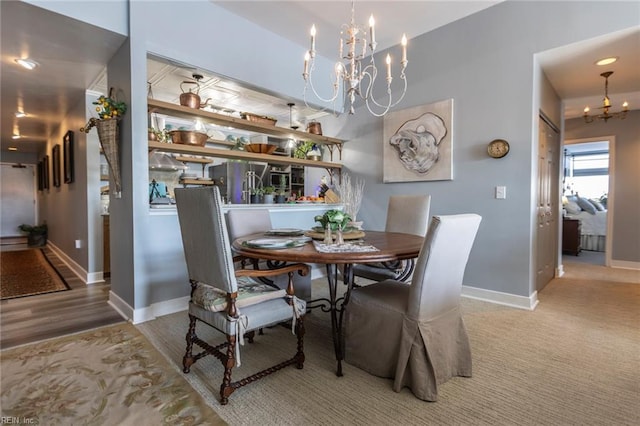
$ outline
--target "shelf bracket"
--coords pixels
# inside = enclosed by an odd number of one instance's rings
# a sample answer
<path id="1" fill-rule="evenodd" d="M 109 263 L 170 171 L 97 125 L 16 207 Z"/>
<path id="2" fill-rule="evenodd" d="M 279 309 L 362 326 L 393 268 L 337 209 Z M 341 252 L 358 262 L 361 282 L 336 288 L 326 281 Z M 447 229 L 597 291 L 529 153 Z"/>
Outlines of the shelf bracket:
<path id="1" fill-rule="evenodd" d="M 329 168 L 325 168 L 325 169 L 329 175 L 331 185 L 335 184 L 334 183 L 334 179 L 335 171 L 336 169 Z M 338 182 L 340 185 L 341 181 L 341 174 L 342 170 L 341 169 L 337 169 L 338 171 Z"/>
<path id="2" fill-rule="evenodd" d="M 339 159 L 341 162 L 342 158 L 342 146 L 341 144 L 333 145 L 335 144 L 333 144 L 327 145 L 327 149 L 328 147 L 330 154 L 330 158 L 332 162 L 333 160 L 333 156 L 334 148 L 338 147 L 337 148 L 339 152 Z"/>

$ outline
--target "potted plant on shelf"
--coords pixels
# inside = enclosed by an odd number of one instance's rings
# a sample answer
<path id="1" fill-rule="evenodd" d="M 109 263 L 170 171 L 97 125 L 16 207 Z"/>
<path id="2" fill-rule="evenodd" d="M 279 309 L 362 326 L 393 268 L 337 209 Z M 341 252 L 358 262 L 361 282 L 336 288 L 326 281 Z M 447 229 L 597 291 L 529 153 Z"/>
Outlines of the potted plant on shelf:
<path id="1" fill-rule="evenodd" d="M 266 186 L 264 187 L 263 188 L 263 203 L 266 204 L 273 204 L 274 200 L 274 197 L 275 187 L 271 186 Z"/>
<path id="2" fill-rule="evenodd" d="M 22 224 L 17 228 L 21 231 L 27 234 L 27 241 L 29 246 L 34 246 L 34 247 L 46 245 L 47 241 L 48 233 L 48 228 L 46 223 L 39 225 L 34 225 Z"/>
<path id="3" fill-rule="evenodd" d="M 278 203 L 285 203 L 286 201 L 286 176 L 284 175 L 280 175 L 279 180 L 279 187 L 277 191 L 276 192 L 276 198 L 275 202 Z"/>
<path id="4" fill-rule="evenodd" d="M 250 197 L 250 204 L 259 204 L 261 201 L 263 190 L 262 188 L 258 187 L 259 188 L 254 188 L 251 190 Z"/>
<path id="5" fill-rule="evenodd" d="M 287 194 L 286 190 L 282 189 L 279 189 L 276 193 L 275 198 L 275 202 L 278 204 L 282 204 L 286 203 L 287 198 Z"/>

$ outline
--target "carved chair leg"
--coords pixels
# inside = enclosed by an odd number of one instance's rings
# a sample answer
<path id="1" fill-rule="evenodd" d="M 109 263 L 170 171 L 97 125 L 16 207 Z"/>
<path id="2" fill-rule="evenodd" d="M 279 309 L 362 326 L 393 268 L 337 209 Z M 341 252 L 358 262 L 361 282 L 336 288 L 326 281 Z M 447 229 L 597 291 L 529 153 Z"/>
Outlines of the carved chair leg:
<path id="1" fill-rule="evenodd" d="M 232 369 L 235 365 L 235 355 L 236 335 L 227 335 L 227 351 L 225 359 L 223 362 L 225 369 L 222 383 L 220 389 L 221 405 L 226 405 L 228 402 L 228 397 L 233 393 L 235 389 L 231 385 L 231 373 Z"/>
<path id="2" fill-rule="evenodd" d="M 195 361 L 192 354 L 193 340 L 195 336 L 196 317 L 189 315 L 190 322 L 188 331 L 186 335 L 186 341 L 187 345 L 185 354 L 183 358 L 183 373 L 190 373 L 190 367 Z"/>
<path id="3" fill-rule="evenodd" d="M 300 317 L 296 322 L 297 349 L 296 358 L 296 369 L 302 369 L 305 359 L 303 343 L 304 339 L 305 330 L 304 326 L 303 317 Z"/>
<path id="4" fill-rule="evenodd" d="M 245 337 L 247 338 L 249 343 L 254 343 L 255 331 L 251 331 L 246 333 L 245 332 Z"/>

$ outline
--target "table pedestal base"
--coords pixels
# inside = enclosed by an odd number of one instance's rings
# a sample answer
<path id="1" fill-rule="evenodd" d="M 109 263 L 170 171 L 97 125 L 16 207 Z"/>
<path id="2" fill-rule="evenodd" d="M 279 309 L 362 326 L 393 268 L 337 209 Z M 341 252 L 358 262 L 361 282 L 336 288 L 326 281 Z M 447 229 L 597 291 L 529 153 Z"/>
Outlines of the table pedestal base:
<path id="1" fill-rule="evenodd" d="M 337 363 L 336 376 L 343 376 L 342 369 L 342 362 L 344 358 L 344 349 L 345 345 L 343 327 L 343 318 L 353 285 L 353 269 L 351 264 L 345 264 L 343 271 L 343 283 L 347 286 L 347 290 L 342 297 L 337 298 L 338 274 L 339 270 L 336 264 L 326 264 L 327 277 L 329 288 L 329 299 L 323 298 L 310 301 L 307 305 L 307 309 L 321 308 L 322 311 L 330 313 L 331 321 L 332 336 Z"/>

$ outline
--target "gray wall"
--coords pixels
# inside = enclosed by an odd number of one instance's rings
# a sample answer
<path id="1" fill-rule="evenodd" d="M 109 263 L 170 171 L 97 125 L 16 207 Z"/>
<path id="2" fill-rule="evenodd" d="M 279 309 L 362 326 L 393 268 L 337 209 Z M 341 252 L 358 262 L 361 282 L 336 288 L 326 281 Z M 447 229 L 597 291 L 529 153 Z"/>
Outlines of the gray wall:
<path id="1" fill-rule="evenodd" d="M 565 140 L 593 138 L 609 136 L 615 136 L 614 171 L 612 175 L 614 197 L 613 218 L 613 231 L 611 236 L 613 244 L 611 256 L 613 261 L 640 262 L 640 114 L 640 110 L 632 110 L 628 114 L 625 120 L 596 121 L 588 124 L 581 118 L 572 119 L 565 122 Z"/>
<path id="2" fill-rule="evenodd" d="M 112 259 L 112 290 L 122 301 L 135 309 L 145 309 L 153 304 L 189 295 L 176 218 L 150 214 L 147 200 L 148 182 L 147 119 L 146 101 L 147 91 L 146 56 L 148 52 L 209 70 L 218 74 L 241 80 L 289 98 L 301 94 L 300 69 L 289 64 L 299 63 L 303 48 L 233 15 L 209 2 L 131 2 L 129 13 L 131 22 L 129 42 L 108 66 L 109 86 L 118 87 L 130 107 L 122 122 L 122 154 L 123 184 L 122 199 L 110 200 Z M 318 67 L 329 69 L 328 61 L 321 58 Z M 167 31 L 167 28 L 189 28 L 189 31 Z"/>
<path id="3" fill-rule="evenodd" d="M 409 91 L 400 109 L 450 98 L 454 98 L 454 180 L 438 182 L 382 184 L 382 122 L 359 110 L 354 116 L 332 121 L 331 127 L 339 129 L 338 136 L 349 141 L 345 146 L 343 158 L 349 171 L 366 178 L 365 198 L 361 212 L 366 227 L 381 229 L 384 225 L 386 201 L 391 194 L 427 193 L 432 195 L 432 214 L 475 212 L 484 217 L 467 269 L 464 285 L 529 297 L 534 292 L 535 242 L 535 183 L 539 109 L 544 105 L 547 114 L 558 123 L 560 106 L 549 102 L 555 96 L 547 89 L 534 57 L 540 52 L 636 25 L 640 11 L 639 3 L 590 2 L 587 9 L 582 2 L 505 2 L 409 41 Z M 504 138 L 511 143 L 511 153 L 500 161 L 486 156 L 486 144 L 494 138 Z M 507 200 L 494 200 L 495 185 L 507 185 Z"/>
<path id="4" fill-rule="evenodd" d="M 484 218 L 467 270 L 465 285 L 529 298 L 533 291 L 534 203 L 538 111 L 543 101 L 541 76 L 534 57 L 536 53 L 637 25 L 640 7 L 637 2 L 590 2 L 588 8 L 581 2 L 514 2 L 508 1 L 409 41 L 409 92 L 399 109 L 454 98 L 454 181 L 382 184 L 382 121 L 359 111 L 353 116 L 345 115 L 322 123 L 326 134 L 348 140 L 342 156 L 348 172 L 366 178 L 366 196 L 360 215 L 369 229 L 383 228 L 388 197 L 392 194 L 431 193 L 433 215 L 476 211 Z M 147 161 L 146 52 L 167 57 L 254 85 L 294 100 L 300 97 L 303 85 L 299 73 L 301 52 L 306 49 L 306 36 L 297 45 L 207 2 L 170 2 L 129 2 L 129 41 L 109 64 L 109 85 L 120 89 L 130 108 L 122 123 L 123 194 L 120 200 L 111 200 L 112 252 L 112 293 L 135 310 L 187 295 L 183 269 L 171 267 L 181 260 L 175 255 L 178 242 L 174 219 L 149 215 L 146 197 L 148 178 Z M 501 161 L 486 156 L 486 144 L 497 137 L 509 140 L 513 151 Z M 495 185 L 507 185 L 507 200 L 495 200 L 493 196 Z M 330 70 L 330 63 L 321 60 L 319 66 Z M 172 28 L 188 28 L 188 31 L 168 31 Z"/>

